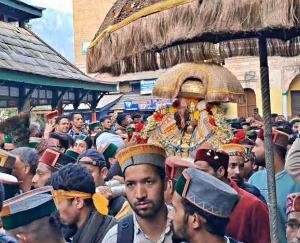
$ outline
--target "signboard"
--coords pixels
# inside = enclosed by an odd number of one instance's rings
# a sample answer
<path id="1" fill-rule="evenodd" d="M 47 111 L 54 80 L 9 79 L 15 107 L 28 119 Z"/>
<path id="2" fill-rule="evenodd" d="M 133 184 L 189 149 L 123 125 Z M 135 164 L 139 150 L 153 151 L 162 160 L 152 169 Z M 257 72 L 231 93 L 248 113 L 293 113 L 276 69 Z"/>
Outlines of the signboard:
<path id="1" fill-rule="evenodd" d="M 157 106 L 159 105 L 163 105 L 168 106 L 172 105 L 172 100 L 170 99 L 147 99 L 149 100 L 145 100 L 145 101 L 138 104 L 131 101 L 125 101 L 124 104 L 124 110 L 130 111 L 147 110 L 156 110 Z"/>
<path id="2" fill-rule="evenodd" d="M 147 94 L 152 94 L 152 91 L 155 85 L 156 81 L 157 80 L 150 80 L 144 81 L 143 79 L 140 83 L 140 92 L 142 95 Z"/>
<path id="3" fill-rule="evenodd" d="M 132 111 L 136 111 L 139 110 L 139 105 L 137 104 L 133 104 L 132 101 L 125 101 L 124 104 L 124 110 Z"/>

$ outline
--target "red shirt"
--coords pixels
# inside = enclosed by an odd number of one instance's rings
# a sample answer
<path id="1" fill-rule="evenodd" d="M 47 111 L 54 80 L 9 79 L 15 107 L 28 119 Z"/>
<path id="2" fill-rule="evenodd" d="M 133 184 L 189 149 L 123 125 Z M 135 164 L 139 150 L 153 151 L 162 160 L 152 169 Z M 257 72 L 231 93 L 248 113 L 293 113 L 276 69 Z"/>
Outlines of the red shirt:
<path id="1" fill-rule="evenodd" d="M 227 227 L 226 231 L 226 235 L 230 236 L 236 240 L 241 241 L 245 243 L 267 243 L 271 242 L 270 238 L 269 221 L 268 209 L 267 206 L 253 195 L 238 187 L 238 186 L 234 181 L 230 181 L 230 186 L 238 192 L 240 199 L 237 205 L 232 213 L 230 217 L 230 221 Z"/>

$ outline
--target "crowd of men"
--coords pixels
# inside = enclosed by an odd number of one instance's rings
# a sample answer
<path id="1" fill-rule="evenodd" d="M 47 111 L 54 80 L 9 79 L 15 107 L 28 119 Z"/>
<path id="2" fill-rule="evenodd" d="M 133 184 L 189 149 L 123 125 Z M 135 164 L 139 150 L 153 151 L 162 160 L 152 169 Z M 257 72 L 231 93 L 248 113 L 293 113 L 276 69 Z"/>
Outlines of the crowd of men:
<path id="1" fill-rule="evenodd" d="M 233 242 L 256 243 L 271 243 L 269 222 L 267 174 L 265 166 L 264 124 L 257 111 L 252 118 L 227 120 L 235 136 L 231 143 L 223 145 L 217 151 L 206 143 L 199 147 L 192 161 L 176 156 L 168 156 L 163 148 L 147 143 L 139 134 L 148 121 L 140 114 L 131 115 L 124 113 L 104 117 L 96 122 L 85 124 L 84 116 L 80 113 L 73 113 L 69 115 L 59 115 L 56 111 L 47 114 L 44 128 L 39 124 L 29 121 L 29 114 L 23 114 L 7 119 L 0 124 L 0 192 L 2 231 L 0 235 L 0 242 L 38 243 L 42 242 L 107 243 L 187 242 L 196 243 L 228 243 Z M 273 114 L 273 130 L 272 134 L 277 202 L 279 222 L 278 229 L 280 243 L 300 243 L 300 117 L 288 121 L 281 115 Z"/>

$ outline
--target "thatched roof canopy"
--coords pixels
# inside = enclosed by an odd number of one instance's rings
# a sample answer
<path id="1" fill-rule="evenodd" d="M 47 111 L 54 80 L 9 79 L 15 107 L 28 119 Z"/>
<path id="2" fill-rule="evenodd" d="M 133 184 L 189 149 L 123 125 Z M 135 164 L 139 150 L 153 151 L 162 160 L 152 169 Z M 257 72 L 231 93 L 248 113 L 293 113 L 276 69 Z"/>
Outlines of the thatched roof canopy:
<path id="1" fill-rule="evenodd" d="M 273 38 L 291 39 L 288 43 L 278 40 L 269 41 L 269 55 L 293 56 L 300 54 L 300 47 L 295 43 L 299 40 L 292 39 L 300 33 L 300 1 L 288 0 L 195 0 L 118 0 L 109 12 L 92 42 L 88 52 L 87 64 L 88 72 L 92 73 L 99 72 L 107 72 L 117 75 L 124 73 L 146 71 L 167 68 L 182 62 L 200 62 L 205 59 L 220 57 L 224 58 L 236 55 L 257 55 L 256 39 L 251 39 L 246 41 L 235 40 L 227 42 L 230 39 L 254 38 L 263 33 L 266 37 Z M 220 45 L 212 44 L 223 41 Z"/>
<path id="2" fill-rule="evenodd" d="M 242 86 L 235 76 L 226 68 L 215 64 L 206 64 L 182 63 L 171 68 L 159 77 L 153 90 L 153 95 L 159 97 L 172 99 L 181 97 L 192 98 L 197 98 L 204 99 L 209 102 L 225 102 L 244 103 L 244 91 Z M 186 83 L 190 83 L 189 84 L 185 86 Z"/>

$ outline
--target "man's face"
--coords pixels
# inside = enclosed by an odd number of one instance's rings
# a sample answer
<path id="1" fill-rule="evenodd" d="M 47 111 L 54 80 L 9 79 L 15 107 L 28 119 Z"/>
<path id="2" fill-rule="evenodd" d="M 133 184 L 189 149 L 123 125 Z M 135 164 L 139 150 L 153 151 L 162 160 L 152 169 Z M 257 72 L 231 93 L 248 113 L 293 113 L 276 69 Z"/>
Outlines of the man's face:
<path id="1" fill-rule="evenodd" d="M 60 218 L 63 224 L 70 225 L 75 225 L 79 220 L 80 213 L 81 209 L 76 206 L 76 202 L 75 199 L 62 199 L 57 202 L 55 202 L 55 204 L 59 212 Z"/>
<path id="2" fill-rule="evenodd" d="M 174 234 L 176 239 L 183 241 L 187 241 L 189 240 L 188 231 L 188 224 L 187 215 L 185 212 L 184 207 L 182 203 L 182 199 L 178 193 L 176 192 L 175 191 L 172 199 L 173 211 L 171 214 L 172 224 L 173 232 Z"/>
<path id="3" fill-rule="evenodd" d="M 60 142 L 58 139 L 53 138 L 49 138 L 47 144 L 48 144 L 48 148 L 58 152 L 64 153 L 65 152 L 65 148 L 61 147 Z"/>
<path id="4" fill-rule="evenodd" d="M 32 181 L 34 188 L 39 188 L 45 186 L 48 181 L 52 175 L 52 174 L 51 170 L 49 166 L 43 163 L 39 163 L 37 167 L 36 173 L 33 178 Z"/>
<path id="5" fill-rule="evenodd" d="M 286 229 L 286 234 L 288 242 L 289 243 L 300 243 L 300 212 L 292 212 L 288 215 L 288 219 Z"/>
<path id="6" fill-rule="evenodd" d="M 73 145 L 73 150 L 79 154 L 80 154 L 84 153 L 87 149 L 87 145 L 85 141 L 81 140 L 76 140 L 74 146 Z"/>
<path id="7" fill-rule="evenodd" d="M 112 123 L 110 119 L 105 119 L 102 124 L 104 129 L 109 130 L 111 129 L 112 125 Z"/>
<path id="8" fill-rule="evenodd" d="M 300 122 L 295 122 L 297 123 L 294 123 L 292 128 L 293 132 L 294 133 L 298 133 L 300 126 Z"/>
<path id="9" fill-rule="evenodd" d="M 74 127 L 78 128 L 82 128 L 83 126 L 83 118 L 81 114 L 75 114 L 73 117 L 72 123 Z"/>
<path id="10" fill-rule="evenodd" d="M 142 118 L 138 117 L 139 118 L 134 118 L 133 121 L 135 124 L 140 123 L 142 122 Z"/>
<path id="11" fill-rule="evenodd" d="M 161 209 L 164 205 L 164 197 L 165 181 L 162 180 L 157 173 L 154 167 L 146 164 L 138 165 L 131 166 L 126 169 L 125 174 L 126 195 L 129 203 L 134 211 L 139 217 L 144 218 L 151 218 L 157 215 L 157 214 Z"/>
<path id="12" fill-rule="evenodd" d="M 123 122 L 122 121 L 122 126 L 126 126 L 125 127 L 129 125 L 130 124 L 132 124 L 133 120 L 132 121 L 131 115 L 126 115 L 126 116 Z"/>
<path id="13" fill-rule="evenodd" d="M 229 157 L 228 172 L 228 178 L 233 180 L 237 182 L 242 181 L 244 177 L 244 158 L 240 156 L 231 156 Z"/>
<path id="14" fill-rule="evenodd" d="M 263 140 L 262 140 L 259 138 L 257 138 L 255 142 L 255 146 L 253 147 L 252 152 L 254 154 L 255 158 L 256 159 L 260 161 L 264 161 L 265 159 L 265 151 L 264 144 Z"/>
<path id="15" fill-rule="evenodd" d="M 211 166 L 205 161 L 197 161 L 194 163 L 196 166 L 196 168 L 211 175 L 215 177 L 218 177 L 217 174 Z"/>
<path id="16" fill-rule="evenodd" d="M 15 164 L 12 173 L 13 177 L 14 175 L 18 180 L 19 181 L 24 181 L 24 180 L 28 174 L 30 170 L 29 166 L 24 163 L 21 161 L 19 156 L 16 156 L 16 159 Z"/>
<path id="17" fill-rule="evenodd" d="M 57 124 L 56 130 L 57 132 L 66 133 L 69 131 L 69 127 L 70 123 L 68 119 L 64 118 L 60 120 L 58 126 Z"/>
<path id="18" fill-rule="evenodd" d="M 92 132 L 93 133 L 97 133 L 101 131 L 101 127 L 98 126 L 94 128 Z"/>
<path id="19" fill-rule="evenodd" d="M 94 180 L 96 187 L 105 185 L 104 184 L 104 181 L 107 175 L 107 169 L 105 168 L 100 169 L 98 166 L 90 165 L 91 164 L 86 164 L 82 163 L 82 167 L 83 165 L 89 172 L 92 176 Z M 93 160 L 92 158 L 88 157 L 84 157 L 80 159 L 79 162 L 92 162 Z"/>

